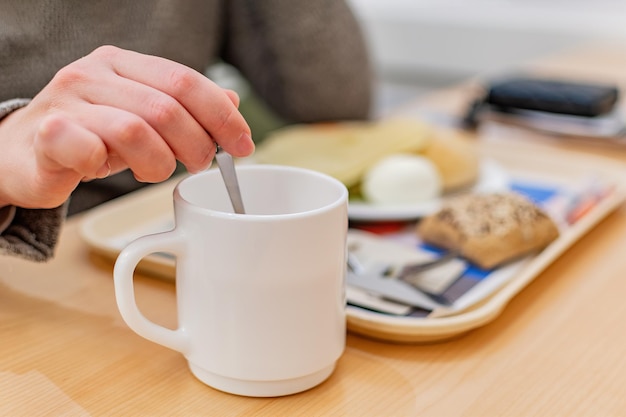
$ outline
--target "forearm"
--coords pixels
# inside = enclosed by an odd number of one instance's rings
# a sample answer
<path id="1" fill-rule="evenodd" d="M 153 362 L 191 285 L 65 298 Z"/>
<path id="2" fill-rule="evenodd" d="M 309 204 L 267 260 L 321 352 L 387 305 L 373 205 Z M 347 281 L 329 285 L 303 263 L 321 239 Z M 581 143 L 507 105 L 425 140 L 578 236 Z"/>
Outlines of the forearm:
<path id="1" fill-rule="evenodd" d="M 223 58 L 237 67 L 250 82 L 259 95 L 281 116 L 291 121 L 307 122 L 346 119 L 362 119 L 368 117 L 372 98 L 372 71 L 364 39 L 357 21 L 346 4 L 342 1 L 332 0 L 309 2 L 286 0 L 270 0 L 262 2 L 251 0 L 234 0 L 229 2 L 227 34 L 227 45 Z"/>

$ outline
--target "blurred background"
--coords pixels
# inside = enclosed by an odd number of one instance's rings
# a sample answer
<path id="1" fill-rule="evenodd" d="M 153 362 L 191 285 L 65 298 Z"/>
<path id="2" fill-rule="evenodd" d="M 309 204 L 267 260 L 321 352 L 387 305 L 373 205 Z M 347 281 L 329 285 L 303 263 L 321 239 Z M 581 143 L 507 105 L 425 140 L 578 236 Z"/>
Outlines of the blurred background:
<path id="1" fill-rule="evenodd" d="M 618 43 L 626 47 L 626 1 L 621 0 L 356 0 L 348 0 L 363 28 L 372 56 L 377 75 L 376 92 L 372 115 L 377 117 L 421 95 L 475 76 L 487 76 L 513 69 L 524 63 L 570 48 L 597 41 Z M 230 67 L 218 65 L 211 68 L 208 75 L 219 83 L 234 89 L 242 95 L 242 110 L 252 126 L 255 140 L 261 140 L 266 133 L 281 125 L 281 121 L 263 107 Z"/>
<path id="2" fill-rule="evenodd" d="M 622 43 L 626 49 L 626 0 L 368 0 L 349 0 L 365 31 L 379 76 L 377 111 L 381 112 L 412 96 L 474 76 L 500 72 L 537 58 L 585 43 L 601 40 Z"/>

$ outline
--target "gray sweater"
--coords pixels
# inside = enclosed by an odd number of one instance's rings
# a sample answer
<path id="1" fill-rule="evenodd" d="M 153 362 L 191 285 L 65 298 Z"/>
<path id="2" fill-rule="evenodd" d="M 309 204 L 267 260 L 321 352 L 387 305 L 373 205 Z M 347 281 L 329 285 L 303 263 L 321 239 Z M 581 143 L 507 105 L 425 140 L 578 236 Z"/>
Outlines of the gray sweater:
<path id="1" fill-rule="evenodd" d="M 165 57 L 202 71 L 219 59 L 235 66 L 247 79 L 254 90 L 276 113 L 289 122 L 307 122 L 366 118 L 369 113 L 371 73 L 365 44 L 358 25 L 347 4 L 340 0 L 78 0 L 0 0 L 0 118 L 15 108 L 26 104 L 28 100 L 16 101 L 15 98 L 32 98 L 44 87 L 59 69 L 104 44 L 110 44 L 148 54 Z M 0 235 L 0 253 L 14 254 L 38 261 L 45 261 L 53 255 L 59 231 L 65 215 L 65 206 L 47 210 L 17 209 L 13 221 Z"/>

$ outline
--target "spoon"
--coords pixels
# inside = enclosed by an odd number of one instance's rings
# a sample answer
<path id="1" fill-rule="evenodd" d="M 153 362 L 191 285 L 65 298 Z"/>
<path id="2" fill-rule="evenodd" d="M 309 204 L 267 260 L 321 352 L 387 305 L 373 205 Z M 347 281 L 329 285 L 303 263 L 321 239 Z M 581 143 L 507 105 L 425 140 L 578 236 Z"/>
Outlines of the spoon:
<path id="1" fill-rule="evenodd" d="M 229 196 L 232 205 L 235 213 L 240 214 L 245 214 L 245 212 L 235 168 L 232 156 L 226 152 L 219 146 L 217 146 L 215 157 Z"/>

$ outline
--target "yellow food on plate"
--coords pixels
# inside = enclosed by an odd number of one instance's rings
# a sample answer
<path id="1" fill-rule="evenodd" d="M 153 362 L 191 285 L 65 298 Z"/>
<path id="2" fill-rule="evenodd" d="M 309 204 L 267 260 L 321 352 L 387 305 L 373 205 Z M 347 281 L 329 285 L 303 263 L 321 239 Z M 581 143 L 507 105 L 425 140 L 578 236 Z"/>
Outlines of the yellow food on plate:
<path id="1" fill-rule="evenodd" d="M 434 131 L 426 124 L 410 119 L 392 119 L 377 122 L 350 122 L 314 125 L 293 125 L 278 130 L 266 138 L 258 147 L 254 156 L 255 161 L 261 163 L 288 165 L 312 169 L 328 174 L 340 180 L 349 188 L 359 184 L 366 171 L 380 159 L 392 154 L 401 153 L 420 153 L 433 141 Z"/>
<path id="2" fill-rule="evenodd" d="M 442 187 L 444 192 L 451 191 L 469 186 L 475 183 L 479 177 L 480 167 L 480 163 L 479 158 L 469 138 L 462 132 L 441 129 L 437 131 L 436 139 L 430 142 L 429 146 L 422 151 L 422 155 L 431 160 L 437 167 L 440 173 L 442 180 Z"/>
<path id="3" fill-rule="evenodd" d="M 470 140 L 460 132 L 437 128 L 418 120 L 406 118 L 396 118 L 378 121 L 356 122 L 342 122 L 323 124 L 301 125 L 293 125 L 278 130 L 269 135 L 258 147 L 253 159 L 259 163 L 297 166 L 323 172 L 340 180 L 351 190 L 351 194 L 357 190 L 363 190 L 364 177 L 377 163 L 394 154 L 411 154 L 426 158 L 432 162 L 438 171 L 440 182 L 440 191 L 444 193 L 472 185 L 478 180 L 480 164 L 479 158 Z M 407 198 L 403 199 L 397 195 L 391 200 L 414 200 L 419 192 L 410 188 L 420 182 L 407 180 L 405 191 Z M 369 195 L 372 202 L 379 201 L 376 192 Z"/>
<path id="4" fill-rule="evenodd" d="M 361 191 L 364 198 L 370 203 L 392 205 L 413 204 L 434 199 L 440 196 L 441 190 L 441 178 L 435 165 L 426 157 L 414 154 L 393 154 L 382 159 L 376 163 L 365 173 L 361 186 Z"/>

